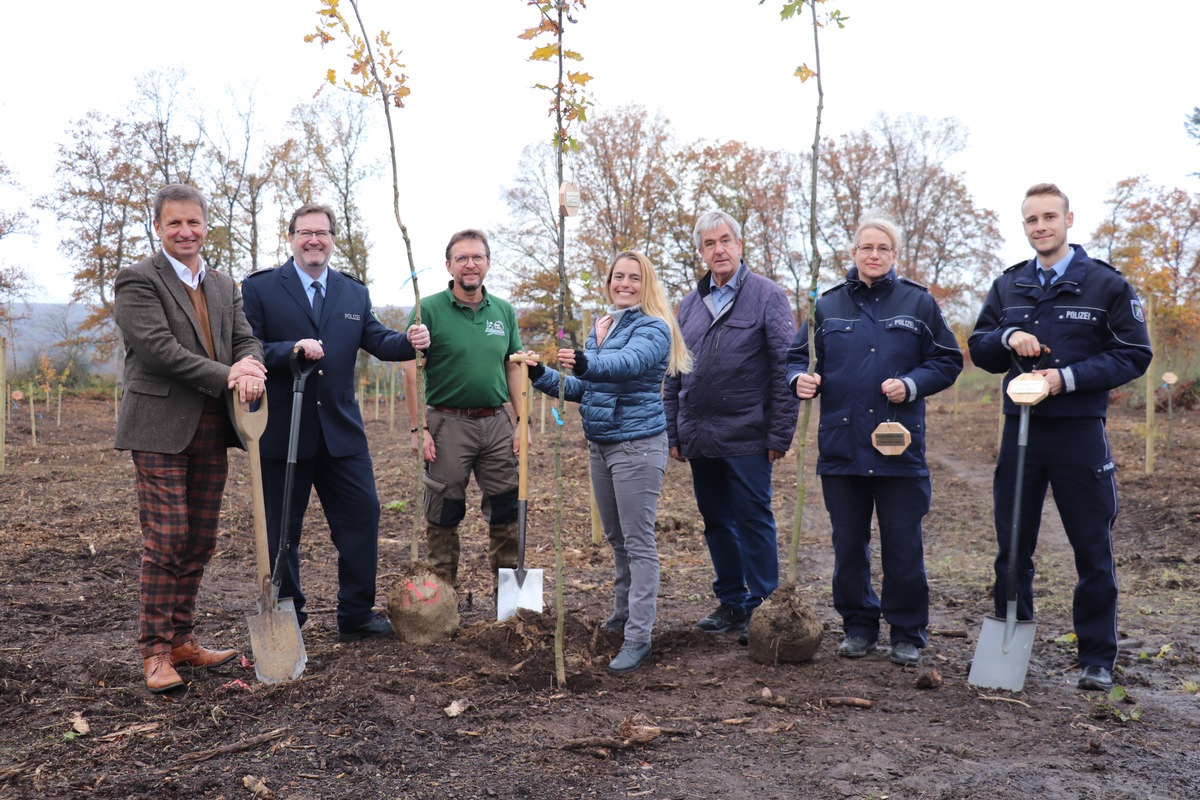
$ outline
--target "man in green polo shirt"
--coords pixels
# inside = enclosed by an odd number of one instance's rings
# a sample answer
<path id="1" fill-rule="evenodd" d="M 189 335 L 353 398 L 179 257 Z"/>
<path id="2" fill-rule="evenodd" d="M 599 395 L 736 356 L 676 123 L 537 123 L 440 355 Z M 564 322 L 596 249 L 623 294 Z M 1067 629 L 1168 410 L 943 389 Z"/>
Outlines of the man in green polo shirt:
<path id="1" fill-rule="evenodd" d="M 470 229 L 453 234 L 446 250 L 446 266 L 451 278 L 448 290 L 422 300 L 422 321 L 430 331 L 432 343 L 427 355 L 425 400 L 429 408 L 424 432 L 418 430 L 415 362 L 404 365 L 406 395 L 414 454 L 420 446 L 426 466 L 424 511 L 427 519 L 427 557 L 431 567 L 443 571 L 458 588 L 459 537 L 457 527 L 465 515 L 466 486 L 472 471 L 482 494 L 482 514 L 489 524 L 488 555 L 493 577 L 498 569 L 516 567 L 518 471 L 515 400 L 521 391 L 519 366 L 508 363 L 508 356 L 522 349 L 515 312 L 509 303 L 487 293 L 482 284 L 490 266 L 490 250 L 485 233 Z M 511 403 L 513 412 L 507 414 L 504 404 Z"/>

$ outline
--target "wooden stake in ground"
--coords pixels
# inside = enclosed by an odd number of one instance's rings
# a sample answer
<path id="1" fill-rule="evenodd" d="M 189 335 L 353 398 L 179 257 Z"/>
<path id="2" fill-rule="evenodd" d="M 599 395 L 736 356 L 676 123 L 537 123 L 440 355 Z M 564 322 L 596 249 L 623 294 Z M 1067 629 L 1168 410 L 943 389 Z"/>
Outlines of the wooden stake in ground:
<path id="1" fill-rule="evenodd" d="M 1155 467 L 1156 421 L 1155 417 L 1156 409 L 1156 385 L 1152 376 L 1155 371 L 1152 356 L 1152 361 L 1145 374 L 1145 389 L 1146 407 L 1145 430 L 1145 474 L 1153 475 Z M 1155 300 L 1153 292 L 1146 292 L 1143 304 L 1148 340 L 1153 345 L 1155 329 Z M 1152 352 L 1157 353 L 1159 348 L 1153 347 Z"/>
<path id="2" fill-rule="evenodd" d="M 396 366 L 394 362 L 390 364 L 389 390 L 388 409 L 389 407 L 388 427 L 389 433 L 394 432 L 395 412 L 396 386 Z"/>
<path id="3" fill-rule="evenodd" d="M 1165 372 L 1162 377 L 1166 389 L 1167 399 L 1167 412 L 1168 418 L 1166 436 L 1164 446 L 1164 457 L 1165 467 L 1169 475 L 1171 455 L 1171 444 L 1173 417 L 1173 396 L 1174 386 L 1177 381 L 1177 375 L 1173 372 Z"/>
<path id="4" fill-rule="evenodd" d="M 6 459 L 6 432 L 8 416 L 9 399 L 7 381 L 7 341 L 4 337 L 0 337 L 0 388 L 3 392 L 3 397 L 0 398 L 3 402 L 3 408 L 0 408 L 0 475 L 4 475 Z"/>
<path id="5" fill-rule="evenodd" d="M 590 459 L 588 459 L 588 484 L 590 504 L 590 514 L 592 541 L 593 546 L 600 546 L 604 540 L 603 529 L 600 518 L 591 473 Z M 590 335 L 592 324 L 592 315 L 590 309 L 584 309 L 582 318 L 585 337 Z"/>
<path id="6" fill-rule="evenodd" d="M 31 446 L 37 448 L 36 431 L 36 397 L 35 392 L 36 386 L 31 383 L 29 387 L 28 404 L 30 413 L 31 431 Z"/>

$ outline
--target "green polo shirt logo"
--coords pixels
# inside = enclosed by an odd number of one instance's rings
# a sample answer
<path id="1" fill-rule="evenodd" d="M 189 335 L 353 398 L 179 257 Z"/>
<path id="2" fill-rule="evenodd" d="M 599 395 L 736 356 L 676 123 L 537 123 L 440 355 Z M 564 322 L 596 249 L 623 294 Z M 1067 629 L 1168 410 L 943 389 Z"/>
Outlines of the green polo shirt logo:
<path id="1" fill-rule="evenodd" d="M 507 336 L 503 322 L 498 320 L 494 321 L 490 320 L 486 322 L 485 335 Z"/>

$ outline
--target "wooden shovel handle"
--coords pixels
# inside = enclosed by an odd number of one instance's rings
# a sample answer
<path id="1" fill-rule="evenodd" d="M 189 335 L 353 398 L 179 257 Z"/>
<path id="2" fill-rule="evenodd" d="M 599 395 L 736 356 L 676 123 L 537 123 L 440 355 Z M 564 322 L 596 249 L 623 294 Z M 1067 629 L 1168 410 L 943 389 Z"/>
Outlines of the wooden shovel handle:
<path id="1" fill-rule="evenodd" d="M 529 395 L 530 385 L 527 360 L 539 361 L 541 357 L 536 354 L 515 353 L 509 356 L 509 361 L 518 364 L 520 369 L 520 394 L 516 401 L 518 420 L 518 436 L 519 448 L 518 452 L 519 472 L 518 500 L 527 500 L 528 470 L 528 448 Z"/>
<path id="2" fill-rule="evenodd" d="M 233 397 L 235 426 L 246 441 L 249 456 L 252 492 L 252 509 L 254 529 L 256 561 L 259 593 L 265 592 L 270 582 L 270 565 L 259 441 L 265 431 L 268 418 L 266 393 L 260 397 L 258 411 L 250 411 L 249 404 L 241 402 L 237 397 Z"/>

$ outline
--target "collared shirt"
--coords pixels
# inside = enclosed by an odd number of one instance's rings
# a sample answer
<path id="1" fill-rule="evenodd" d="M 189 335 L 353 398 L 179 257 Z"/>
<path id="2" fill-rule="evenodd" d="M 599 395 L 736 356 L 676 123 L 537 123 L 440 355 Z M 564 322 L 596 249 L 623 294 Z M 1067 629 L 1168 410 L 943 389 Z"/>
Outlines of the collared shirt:
<path id="1" fill-rule="evenodd" d="M 482 302 L 474 309 L 453 296 L 453 281 L 448 281 L 446 290 L 421 299 L 422 321 L 432 334 L 426 367 L 426 403 L 457 408 L 498 407 L 510 400 L 506 366 L 508 356 L 522 349 L 515 311 L 508 302 L 491 294 L 485 289 L 481 290 Z"/>
<path id="2" fill-rule="evenodd" d="M 315 297 L 315 293 L 312 288 L 314 284 L 320 284 L 323 295 L 327 295 L 327 287 L 328 267 L 324 268 L 321 274 L 318 278 L 314 279 L 306 272 L 298 267 L 293 260 L 293 266 L 304 288 L 306 295 L 310 301 L 310 306 L 314 301 Z"/>
<path id="3" fill-rule="evenodd" d="M 198 256 L 200 263 L 200 267 L 195 273 L 186 265 L 172 256 L 163 248 L 162 252 L 169 262 L 180 279 L 190 288 L 194 291 L 198 289 L 203 282 L 206 272 L 205 264 L 202 257 Z"/>
<path id="4" fill-rule="evenodd" d="M 714 316 L 719 316 L 725 307 L 734 297 L 740 278 L 740 273 L 741 265 L 739 264 L 731 278 L 724 286 L 718 287 L 710 274 L 710 284 L 711 288 L 710 295 L 713 305 Z"/>
<path id="5" fill-rule="evenodd" d="M 1067 255 L 1050 267 L 1046 267 L 1038 257 L 1037 264 L 1039 270 L 1047 270 L 1053 273 L 1048 283 L 1052 284 L 1061 279 L 1067 268 L 1074 256 L 1074 247 L 1069 247 Z M 1039 280 L 1041 276 L 1039 273 Z"/>

